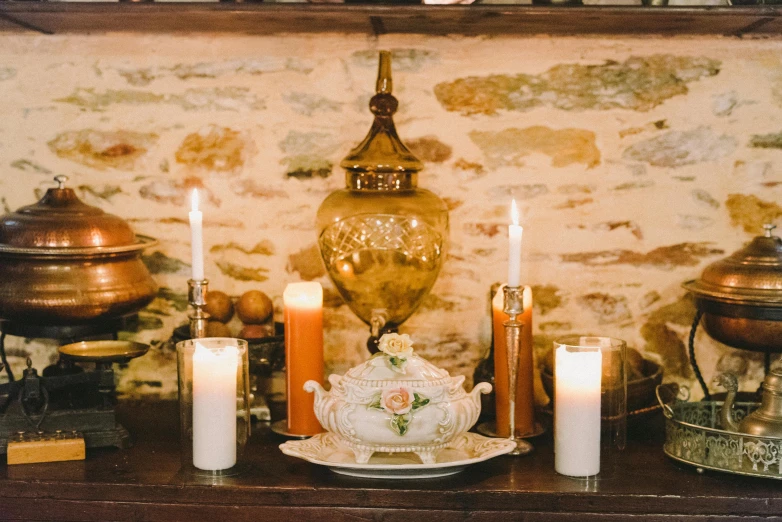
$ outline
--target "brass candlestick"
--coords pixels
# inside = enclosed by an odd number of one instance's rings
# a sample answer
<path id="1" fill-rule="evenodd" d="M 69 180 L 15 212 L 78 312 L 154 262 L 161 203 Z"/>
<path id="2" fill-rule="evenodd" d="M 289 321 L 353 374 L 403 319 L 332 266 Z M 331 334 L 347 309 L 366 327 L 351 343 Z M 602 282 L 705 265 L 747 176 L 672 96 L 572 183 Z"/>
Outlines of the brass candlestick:
<path id="1" fill-rule="evenodd" d="M 503 310 L 510 318 L 503 323 L 506 337 L 506 352 L 508 368 L 509 390 L 509 413 L 510 439 L 516 443 L 516 447 L 508 454 L 516 456 L 525 455 L 531 452 L 533 447 L 530 443 L 516 436 L 515 423 L 515 412 L 519 357 L 522 331 L 524 326 L 523 322 L 517 320 L 517 317 L 523 313 L 523 286 L 512 287 L 504 286 L 504 306 Z"/>
<path id="2" fill-rule="evenodd" d="M 198 280 L 189 279 L 188 282 L 188 297 L 189 303 L 193 308 L 193 314 L 189 316 L 190 322 L 190 335 L 193 339 L 206 337 L 206 328 L 209 314 L 203 310 L 206 303 L 206 298 L 208 290 L 208 279 Z"/>

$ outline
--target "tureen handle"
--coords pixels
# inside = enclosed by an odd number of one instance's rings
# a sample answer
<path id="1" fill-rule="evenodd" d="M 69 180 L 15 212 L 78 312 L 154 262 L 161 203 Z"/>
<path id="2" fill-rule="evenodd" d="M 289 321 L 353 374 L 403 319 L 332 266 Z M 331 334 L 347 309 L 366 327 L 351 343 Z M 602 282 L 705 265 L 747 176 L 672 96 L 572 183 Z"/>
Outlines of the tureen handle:
<path id="1" fill-rule="evenodd" d="M 315 392 L 315 404 L 317 410 L 317 405 L 330 395 L 317 381 L 313 380 L 309 380 L 304 383 L 303 389 L 307 392 L 311 393 Z"/>
<path id="2" fill-rule="evenodd" d="M 765 224 L 764 223 L 763 228 L 765 232 L 765 237 L 772 237 L 772 232 L 776 227 L 776 225 L 772 224 Z"/>

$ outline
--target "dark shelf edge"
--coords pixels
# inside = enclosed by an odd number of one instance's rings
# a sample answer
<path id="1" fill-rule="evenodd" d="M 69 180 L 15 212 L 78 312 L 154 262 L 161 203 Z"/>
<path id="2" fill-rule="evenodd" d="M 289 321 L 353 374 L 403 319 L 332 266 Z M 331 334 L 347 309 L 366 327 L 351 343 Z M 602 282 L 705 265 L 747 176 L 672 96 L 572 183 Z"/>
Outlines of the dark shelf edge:
<path id="1" fill-rule="evenodd" d="M 782 34 L 782 6 L 726 7 L 637 7 L 633 6 L 599 7 L 559 7 L 492 5 L 457 6 L 451 5 L 390 5 L 215 3 L 149 3 L 25 2 L 6 0 L 0 2 L 0 31 L 37 31 L 45 34 L 120 32 L 159 33 L 180 33 L 221 32 L 250 34 L 331 33 L 463 35 L 530 35 L 545 34 L 561 36 L 590 35 L 650 35 L 673 36 L 681 35 L 774 36 Z"/>

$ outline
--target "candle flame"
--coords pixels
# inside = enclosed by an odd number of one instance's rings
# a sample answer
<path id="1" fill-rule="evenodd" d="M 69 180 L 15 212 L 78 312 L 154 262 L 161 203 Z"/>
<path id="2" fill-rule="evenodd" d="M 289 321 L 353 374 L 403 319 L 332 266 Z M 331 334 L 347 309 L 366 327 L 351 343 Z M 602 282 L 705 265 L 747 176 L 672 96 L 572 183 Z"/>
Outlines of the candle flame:
<path id="1" fill-rule="evenodd" d="M 511 216 L 512 224 L 515 225 L 519 225 L 519 212 L 515 199 L 516 198 L 512 199 L 511 208 Z"/>
<path id="2" fill-rule="evenodd" d="M 198 211 L 199 209 L 199 200 L 198 193 L 197 189 L 193 189 L 192 193 L 191 194 L 191 210 L 194 211 Z"/>

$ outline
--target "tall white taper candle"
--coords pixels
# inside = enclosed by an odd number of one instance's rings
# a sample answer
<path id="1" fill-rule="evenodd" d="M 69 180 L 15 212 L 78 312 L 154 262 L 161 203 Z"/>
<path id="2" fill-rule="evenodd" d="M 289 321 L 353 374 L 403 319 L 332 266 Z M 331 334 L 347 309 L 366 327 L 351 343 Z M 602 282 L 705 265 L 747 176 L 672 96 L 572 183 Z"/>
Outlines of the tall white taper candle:
<path id="1" fill-rule="evenodd" d="M 199 209 L 198 191 L 194 188 L 191 197 L 191 210 L 189 213 L 189 217 L 191 233 L 191 262 L 192 272 L 191 279 L 199 281 L 205 278 L 204 271 L 203 237 L 202 226 L 202 213 Z"/>
<path id="2" fill-rule="evenodd" d="M 507 283 L 509 287 L 518 287 L 520 283 L 521 245 L 523 228 L 519 224 L 519 214 L 515 199 L 513 199 L 511 206 L 511 214 L 512 224 L 508 227 L 509 247 L 508 272 L 508 281 Z"/>

